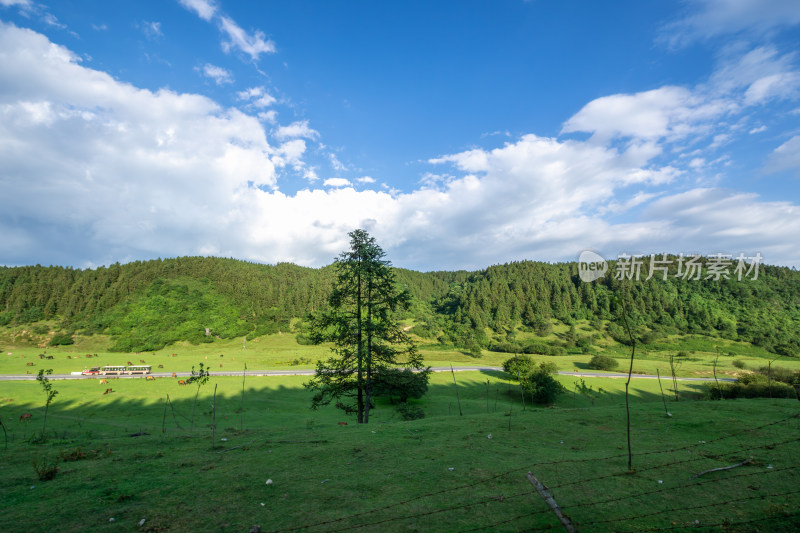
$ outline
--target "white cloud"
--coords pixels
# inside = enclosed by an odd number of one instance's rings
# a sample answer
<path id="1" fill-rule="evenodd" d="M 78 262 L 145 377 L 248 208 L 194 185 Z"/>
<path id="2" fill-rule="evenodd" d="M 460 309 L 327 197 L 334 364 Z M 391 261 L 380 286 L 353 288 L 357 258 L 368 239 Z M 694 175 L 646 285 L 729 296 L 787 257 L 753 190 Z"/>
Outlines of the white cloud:
<path id="1" fill-rule="evenodd" d="M 748 133 L 750 134 L 754 134 L 762 132 L 767 130 L 767 127 L 764 125 L 762 125 L 757 127 L 750 129 Z"/>
<path id="2" fill-rule="evenodd" d="M 249 34 L 240 27 L 230 18 L 226 16 L 220 16 L 220 28 L 223 33 L 227 35 L 228 39 L 222 43 L 223 50 L 227 53 L 233 48 L 238 49 L 251 57 L 252 61 L 257 61 L 262 53 L 274 53 L 276 49 L 273 41 L 266 39 L 263 32 L 257 30 L 253 35 Z"/>
<path id="3" fill-rule="evenodd" d="M 272 124 L 276 123 L 277 119 L 278 112 L 275 110 L 271 110 L 266 112 L 258 112 L 258 118 L 263 121 L 267 123 Z"/>
<path id="4" fill-rule="evenodd" d="M 281 139 L 294 138 L 301 137 L 299 138 L 316 139 L 319 137 L 319 133 L 315 130 L 310 128 L 308 124 L 308 120 L 301 121 L 297 121 L 287 126 L 282 126 L 277 129 L 275 133 L 276 138 Z"/>
<path id="5" fill-rule="evenodd" d="M 436 187 L 402 191 L 356 190 L 349 179 L 321 177 L 302 160 L 307 149 L 305 137 L 289 137 L 278 146 L 269 145 L 261 120 L 198 95 L 140 89 L 82 65 L 76 55 L 37 33 L 0 23 L 0 233 L 0 258 L 6 263 L 99 264 L 145 258 L 212 253 L 263 262 L 289 261 L 314 267 L 329 263 L 347 244 L 346 232 L 364 226 L 390 254 L 395 265 L 423 269 L 474 268 L 516 259 L 573 260 L 582 249 L 653 252 L 698 250 L 731 253 L 760 251 L 769 262 L 800 265 L 800 252 L 789 245 L 800 231 L 800 208 L 789 202 L 766 202 L 753 195 L 711 188 L 668 194 L 663 186 L 681 178 L 682 169 L 659 162 L 664 153 L 657 136 L 680 137 L 675 109 L 692 102 L 692 95 L 678 94 L 675 107 L 663 106 L 666 124 L 652 129 L 632 121 L 605 134 L 643 136 L 622 145 L 527 135 L 492 150 L 478 149 L 443 155 L 430 161 Z M 277 172 L 288 166 L 304 176 L 310 189 L 291 195 L 280 192 Z M 797 150 L 795 137 L 775 152 L 778 163 Z M 249 102 L 265 95 L 263 87 L 244 91 L 242 98 Z M 332 152 L 327 153 L 332 165 L 343 166 Z M 367 175 L 352 182 L 370 183 Z M 642 105 L 635 98 L 625 106 Z M 651 95 L 656 102 L 666 95 Z"/>
<path id="6" fill-rule="evenodd" d="M 657 89 L 633 94 L 619 94 L 598 98 L 588 103 L 564 124 L 562 133 L 581 132 L 590 132 L 598 141 L 605 142 L 617 137 L 630 137 L 650 141 L 666 138 L 672 140 L 677 140 L 699 131 L 703 122 L 717 118 L 732 110 L 732 104 L 719 100 L 709 100 L 685 88 L 668 86 Z"/>
<path id="7" fill-rule="evenodd" d="M 4 7 L 10 7 L 15 6 L 24 7 L 28 7 L 32 6 L 32 2 L 29 0 L 0 0 L 0 4 Z"/>
<path id="8" fill-rule="evenodd" d="M 217 7 L 215 2 L 208 0 L 179 0 L 179 3 L 191 11 L 195 12 L 198 16 L 204 20 L 209 21 L 213 18 L 217 11 Z"/>
<path id="9" fill-rule="evenodd" d="M 331 152 L 328 155 L 330 162 L 332 168 L 336 171 L 344 171 L 348 170 L 346 166 L 341 162 L 335 154 Z"/>
<path id="10" fill-rule="evenodd" d="M 268 107 L 277 102 L 277 99 L 266 91 L 264 87 L 252 87 L 243 91 L 237 92 L 237 96 L 240 100 L 244 100 L 248 102 L 248 105 L 259 108 L 263 108 Z"/>
<path id="11" fill-rule="evenodd" d="M 355 180 L 359 183 L 366 184 L 372 184 L 376 182 L 377 181 L 373 178 L 369 176 L 364 176 Z"/>
<path id="12" fill-rule="evenodd" d="M 144 22 L 141 27 L 146 36 L 150 39 L 154 39 L 163 36 L 163 33 L 161 29 L 161 22 Z"/>
<path id="13" fill-rule="evenodd" d="M 205 76 L 214 80 L 217 85 L 221 85 L 233 83 L 233 76 L 231 72 L 225 68 L 206 63 L 202 68 L 202 72 Z"/>
<path id="14" fill-rule="evenodd" d="M 766 173 L 774 173 L 786 171 L 791 171 L 795 174 L 800 177 L 800 135 L 796 135 L 784 143 L 773 151 L 768 158 L 765 168 Z"/>
<path id="15" fill-rule="evenodd" d="M 353 184 L 348 180 L 344 178 L 329 178 L 323 182 L 325 186 L 338 188 L 341 187 L 349 187 Z"/>
<path id="16" fill-rule="evenodd" d="M 696 40 L 703 40 L 722 35 L 744 33 L 761 35 L 771 30 L 800 24 L 800 10 L 795 0 L 695 0 L 686 17 L 669 24 L 663 28 L 660 40 L 671 46 L 684 46 Z"/>

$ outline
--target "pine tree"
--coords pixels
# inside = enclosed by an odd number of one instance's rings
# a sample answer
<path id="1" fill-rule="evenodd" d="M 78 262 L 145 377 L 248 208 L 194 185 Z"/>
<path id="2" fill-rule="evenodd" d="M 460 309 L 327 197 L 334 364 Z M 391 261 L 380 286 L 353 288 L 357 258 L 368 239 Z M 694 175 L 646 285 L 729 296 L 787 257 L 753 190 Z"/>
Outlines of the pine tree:
<path id="1" fill-rule="evenodd" d="M 317 342 L 331 341 L 333 355 L 327 361 L 318 361 L 315 376 L 306 386 L 316 391 L 312 401 L 312 409 L 335 401 L 337 406 L 347 413 L 356 412 L 358 423 L 368 423 L 372 399 L 373 379 L 382 371 L 398 365 L 424 371 L 422 359 L 395 317 L 394 312 L 400 309 L 409 309 L 410 295 L 408 289 L 399 291 L 396 286 L 394 273 L 383 251 L 366 231 L 360 229 L 349 233 L 351 249 L 341 254 L 334 264 L 336 274 L 333 289 L 328 300 L 328 309 L 313 316 L 311 322 L 312 336 Z"/>

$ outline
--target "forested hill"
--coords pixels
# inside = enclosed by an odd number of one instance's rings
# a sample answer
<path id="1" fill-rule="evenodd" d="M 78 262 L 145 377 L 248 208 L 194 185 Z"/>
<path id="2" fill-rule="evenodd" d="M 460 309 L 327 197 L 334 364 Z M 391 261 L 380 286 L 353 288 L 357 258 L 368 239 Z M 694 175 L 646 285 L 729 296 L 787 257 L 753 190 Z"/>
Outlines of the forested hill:
<path id="1" fill-rule="evenodd" d="M 473 350 L 512 341 L 517 330 L 546 334 L 554 319 L 570 325 L 577 320 L 592 320 L 600 331 L 602 321 L 609 321 L 607 333 L 623 343 L 627 337 L 618 326 L 620 298 L 625 300 L 639 341 L 650 342 L 672 333 L 695 333 L 751 342 L 783 355 L 796 355 L 800 350 L 800 273 L 793 269 L 761 265 L 756 281 L 751 276 L 739 280 L 733 272 L 728 279 L 683 279 L 672 265 L 665 281 L 659 273 L 645 282 L 646 267 L 640 279 L 617 280 L 613 261 L 606 276 L 589 284 L 579 280 L 576 262 L 553 264 L 523 261 L 471 271 L 421 273 L 396 268 L 398 282 L 407 287 L 415 298 L 407 317 L 414 320 L 417 335 Z M 178 340 L 209 343 L 216 337 L 255 336 L 290 330 L 289 321 L 325 306 L 333 277 L 333 268 L 310 269 L 290 264 L 265 265 L 223 258 L 190 257 L 115 265 L 86 270 L 58 267 L 0 267 L 0 326 L 31 324 L 40 331 L 59 330 L 55 342 L 68 342 L 72 333 L 112 335 L 114 349 L 129 351 L 153 350 Z M 302 324 L 295 324 L 296 331 L 302 335 Z"/>

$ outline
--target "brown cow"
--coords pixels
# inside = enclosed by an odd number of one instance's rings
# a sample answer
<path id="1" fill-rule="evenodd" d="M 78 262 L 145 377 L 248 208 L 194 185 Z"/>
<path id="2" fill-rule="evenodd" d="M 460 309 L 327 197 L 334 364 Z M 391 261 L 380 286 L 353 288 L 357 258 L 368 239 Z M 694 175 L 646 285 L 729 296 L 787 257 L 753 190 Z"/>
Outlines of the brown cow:
<path id="1" fill-rule="evenodd" d="M 179 380 L 179 385 L 185 385 L 187 384 L 185 380 Z"/>
<path id="2" fill-rule="evenodd" d="M 146 376 L 146 380 L 154 380 L 157 379 L 153 376 Z"/>
<path id="3" fill-rule="evenodd" d="M 145 361 L 140 359 L 140 363 L 143 364 L 145 364 Z"/>
<path id="4" fill-rule="evenodd" d="M 25 364 L 28 366 L 35 366 L 33 362 L 29 362 Z"/>
<path id="5" fill-rule="evenodd" d="M 106 384 L 108 383 L 107 379 L 102 379 L 98 382 L 101 384 Z"/>
<path id="6" fill-rule="evenodd" d="M 130 361 L 128 361 L 127 364 L 129 366 L 133 366 L 133 363 Z"/>
<path id="7" fill-rule="evenodd" d="M 114 392 L 112 388 L 107 388 L 105 392 L 103 393 L 104 395 Z"/>
<path id="8" fill-rule="evenodd" d="M 159 363 L 158 368 L 163 368 L 163 366 L 164 365 L 160 364 Z"/>
<path id="9" fill-rule="evenodd" d="M 178 375 L 174 372 L 173 372 L 171 377 L 174 378 L 178 377 L 176 376 Z"/>
<path id="10" fill-rule="evenodd" d="M 338 425 L 343 426 L 345 426 L 349 424 L 346 422 L 338 422 Z"/>
<path id="11" fill-rule="evenodd" d="M 29 421 L 32 417 L 32 414 L 30 413 L 24 413 L 22 414 L 21 414 L 19 419 L 20 421 L 25 420 Z"/>

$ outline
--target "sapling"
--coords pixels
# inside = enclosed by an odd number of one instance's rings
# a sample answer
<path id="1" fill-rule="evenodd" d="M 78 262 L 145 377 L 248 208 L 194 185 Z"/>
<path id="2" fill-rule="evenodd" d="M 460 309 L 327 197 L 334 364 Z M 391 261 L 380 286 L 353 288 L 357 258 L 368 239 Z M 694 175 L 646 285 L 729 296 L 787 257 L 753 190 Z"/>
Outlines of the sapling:
<path id="1" fill-rule="evenodd" d="M 50 404 L 59 391 L 54 390 L 52 382 L 45 376 L 52 374 L 52 369 L 40 369 L 36 379 L 40 384 L 46 395 L 46 399 L 45 410 L 41 435 L 41 440 L 45 441 L 45 435 L 47 415 Z"/>
<path id="2" fill-rule="evenodd" d="M 186 380 L 187 384 L 192 383 L 197 383 L 197 390 L 192 410 L 191 427 L 193 429 L 194 414 L 200 387 L 209 381 L 210 373 L 208 369 L 204 369 L 204 365 L 201 361 L 199 364 L 199 371 L 195 371 L 194 365 L 192 368 L 191 377 Z"/>

